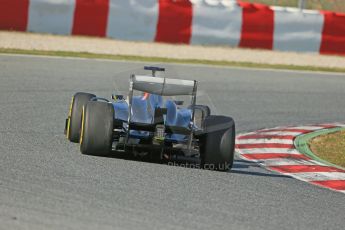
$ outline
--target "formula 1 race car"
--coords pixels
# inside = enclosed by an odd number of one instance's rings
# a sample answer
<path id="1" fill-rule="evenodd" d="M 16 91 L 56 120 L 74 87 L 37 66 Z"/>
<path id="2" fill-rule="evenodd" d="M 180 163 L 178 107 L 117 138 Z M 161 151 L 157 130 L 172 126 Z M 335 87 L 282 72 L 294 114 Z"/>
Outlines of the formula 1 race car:
<path id="1" fill-rule="evenodd" d="M 192 161 L 196 167 L 213 170 L 228 171 L 232 166 L 234 157 L 235 137 L 235 123 L 231 117 L 215 115 L 211 115 L 210 108 L 206 105 L 196 105 L 197 81 L 157 77 L 156 71 L 165 71 L 165 68 L 147 66 L 143 69 L 152 71 L 152 75 L 137 75 L 133 74 L 130 76 L 129 93 L 126 98 L 122 95 L 112 95 L 112 101 L 98 97 L 94 94 L 78 92 L 73 96 L 65 126 L 65 134 L 71 142 L 79 143 L 82 154 L 103 156 L 112 153 L 120 152 L 131 154 L 136 157 L 150 157 L 164 161 L 172 162 L 177 161 Z M 184 106 L 184 101 L 175 100 L 178 96 L 190 98 L 191 102 L 188 106 Z"/>

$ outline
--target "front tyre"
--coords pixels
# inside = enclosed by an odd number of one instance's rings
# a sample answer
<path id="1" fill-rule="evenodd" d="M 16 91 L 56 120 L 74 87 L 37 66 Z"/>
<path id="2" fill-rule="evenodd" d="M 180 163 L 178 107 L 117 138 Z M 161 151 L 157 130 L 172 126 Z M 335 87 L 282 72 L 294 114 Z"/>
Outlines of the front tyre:
<path id="1" fill-rule="evenodd" d="M 98 101 L 90 101 L 82 108 L 82 121 L 80 141 L 80 149 L 82 154 L 102 156 L 110 153 L 112 145 L 113 126 L 114 116 L 114 106 L 110 103 Z"/>
<path id="2" fill-rule="evenodd" d="M 205 169 L 223 171 L 227 171 L 231 169 L 233 164 L 234 157 L 235 139 L 235 125 L 234 121 L 231 117 L 211 115 L 205 118 L 204 123 L 204 134 L 200 138 L 200 146 L 201 166 Z"/>

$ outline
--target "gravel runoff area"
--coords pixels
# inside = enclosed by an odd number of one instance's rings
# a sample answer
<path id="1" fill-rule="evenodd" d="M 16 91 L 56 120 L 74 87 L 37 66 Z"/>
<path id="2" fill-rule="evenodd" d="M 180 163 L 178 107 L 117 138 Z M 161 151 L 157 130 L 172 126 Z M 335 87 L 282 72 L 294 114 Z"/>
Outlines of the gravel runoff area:
<path id="1" fill-rule="evenodd" d="M 218 61 L 246 62 L 262 64 L 276 64 L 302 66 L 324 67 L 335 68 L 345 68 L 345 58 L 340 56 L 329 56 L 312 53 L 279 52 L 275 51 L 259 50 L 234 48 L 221 46 L 204 46 L 176 45 L 155 43 L 141 42 L 120 41 L 104 38 L 99 38 L 72 36 L 64 36 L 44 34 L 37 34 L 21 32 L 16 32 L 0 31 L 0 48 L 5 48 L 31 50 L 54 51 L 86 52 L 100 54 L 123 55 L 155 57 L 181 59 L 192 59 Z"/>

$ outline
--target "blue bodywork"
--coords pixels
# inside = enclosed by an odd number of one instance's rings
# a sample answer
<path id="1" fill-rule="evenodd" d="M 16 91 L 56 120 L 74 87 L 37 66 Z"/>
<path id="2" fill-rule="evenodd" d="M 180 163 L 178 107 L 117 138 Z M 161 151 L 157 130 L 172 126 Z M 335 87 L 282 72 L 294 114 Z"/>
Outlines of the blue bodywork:
<path id="1" fill-rule="evenodd" d="M 192 115 L 192 110 L 184 108 L 179 108 L 173 100 L 167 100 L 164 102 L 162 96 L 150 94 L 146 99 L 144 96 L 133 96 L 132 101 L 131 122 L 140 123 L 153 124 L 154 112 L 156 108 L 166 108 L 167 112 L 164 117 L 164 121 L 165 125 L 171 126 L 175 126 L 188 128 L 190 124 Z M 127 122 L 129 114 L 129 108 L 128 103 L 124 100 L 120 100 L 113 103 L 115 114 L 115 119 Z M 166 137 L 165 141 L 178 142 L 183 142 L 187 141 L 186 135 L 176 134 L 172 134 L 167 136 Z M 130 137 L 140 139 L 144 139 L 149 137 L 149 133 L 145 131 L 139 131 L 131 130 Z"/>

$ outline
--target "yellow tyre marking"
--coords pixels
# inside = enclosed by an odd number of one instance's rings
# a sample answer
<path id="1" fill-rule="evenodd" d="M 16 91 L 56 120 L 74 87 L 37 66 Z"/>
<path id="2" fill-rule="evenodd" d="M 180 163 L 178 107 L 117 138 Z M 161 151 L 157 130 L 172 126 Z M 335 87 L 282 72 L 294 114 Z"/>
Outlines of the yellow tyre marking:
<path id="1" fill-rule="evenodd" d="M 85 118 L 85 106 L 83 106 L 82 109 L 82 120 L 81 129 L 80 138 L 79 142 L 81 146 L 81 143 L 82 145 L 84 132 Z"/>
<path id="2" fill-rule="evenodd" d="M 74 96 L 73 96 L 71 101 L 68 115 L 68 119 L 67 130 L 66 135 L 67 139 L 70 139 L 70 122 L 72 113 L 72 109 L 74 101 Z"/>

